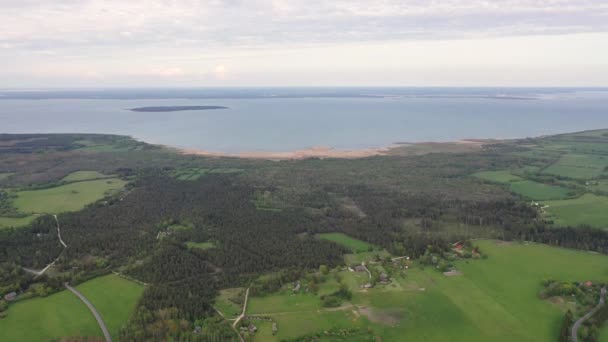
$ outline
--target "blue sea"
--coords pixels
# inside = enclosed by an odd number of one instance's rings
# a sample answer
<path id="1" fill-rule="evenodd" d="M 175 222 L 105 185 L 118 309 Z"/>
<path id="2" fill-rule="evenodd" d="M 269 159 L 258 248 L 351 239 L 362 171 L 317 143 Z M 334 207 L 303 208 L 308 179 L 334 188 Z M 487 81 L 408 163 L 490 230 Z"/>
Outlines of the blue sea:
<path id="1" fill-rule="evenodd" d="M 356 149 L 382 147 L 401 142 L 448 141 L 471 138 L 519 138 L 601 128 L 608 128 L 608 89 L 596 88 L 241 88 L 189 89 L 101 89 L 75 90 L 0 90 L 0 133 L 107 133 L 127 135 L 146 142 L 218 152 L 273 151 L 288 151 L 316 146 L 326 146 L 338 149 Z M 230 108 L 219 110 L 167 112 L 156 113 L 132 112 L 129 107 L 218 105 Z"/>

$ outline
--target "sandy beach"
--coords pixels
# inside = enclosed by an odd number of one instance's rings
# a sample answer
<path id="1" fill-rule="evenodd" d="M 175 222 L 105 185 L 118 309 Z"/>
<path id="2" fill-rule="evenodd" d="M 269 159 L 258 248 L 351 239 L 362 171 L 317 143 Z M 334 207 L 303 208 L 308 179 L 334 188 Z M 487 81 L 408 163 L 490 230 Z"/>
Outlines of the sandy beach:
<path id="1" fill-rule="evenodd" d="M 408 143 L 400 143 L 384 147 L 352 150 L 343 150 L 325 146 L 317 146 L 305 149 L 290 151 L 247 151 L 235 153 L 228 153 L 194 149 L 180 149 L 179 152 L 183 154 L 198 155 L 210 157 L 230 157 L 252 159 L 277 160 L 294 160 L 312 158 L 336 158 L 351 159 L 362 158 L 381 155 L 418 155 L 430 153 L 460 153 L 473 152 L 482 148 L 486 144 L 497 141 L 492 140 L 466 139 L 453 142 L 430 142 Z"/>

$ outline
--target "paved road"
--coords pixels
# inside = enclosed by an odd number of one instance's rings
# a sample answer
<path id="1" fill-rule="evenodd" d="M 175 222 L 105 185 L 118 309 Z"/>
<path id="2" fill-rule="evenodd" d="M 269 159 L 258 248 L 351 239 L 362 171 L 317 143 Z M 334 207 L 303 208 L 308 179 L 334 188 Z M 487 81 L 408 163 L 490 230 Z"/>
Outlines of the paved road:
<path id="1" fill-rule="evenodd" d="M 589 312 L 574 323 L 571 333 L 572 333 L 572 341 L 574 342 L 578 342 L 578 330 L 584 321 L 585 321 L 594 315 L 605 303 L 606 288 L 604 286 L 601 290 L 600 297 L 598 305 Z"/>
<path id="2" fill-rule="evenodd" d="M 73 293 L 87 306 L 94 316 L 98 323 L 102 331 L 107 342 L 112 342 L 112 338 L 101 316 L 97 311 L 93 305 L 93 304 L 88 301 L 88 299 L 77 290 L 69 285 L 68 283 L 63 284 L 67 289 Z"/>

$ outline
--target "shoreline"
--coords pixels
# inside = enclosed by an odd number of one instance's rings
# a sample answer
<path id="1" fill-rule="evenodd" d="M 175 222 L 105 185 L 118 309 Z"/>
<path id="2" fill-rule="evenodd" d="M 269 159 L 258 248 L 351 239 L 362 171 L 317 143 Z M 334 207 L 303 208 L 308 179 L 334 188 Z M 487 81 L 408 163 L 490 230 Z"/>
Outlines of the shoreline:
<path id="1" fill-rule="evenodd" d="M 283 160 L 298 160 L 314 158 L 318 158 L 357 159 L 376 156 L 395 156 L 418 155 L 432 153 L 462 153 L 478 151 L 486 144 L 496 143 L 504 140 L 484 139 L 463 139 L 451 142 L 413 142 L 415 143 L 401 142 L 395 143 L 384 147 L 372 148 L 354 149 L 350 150 L 338 149 L 328 146 L 314 146 L 309 148 L 286 151 L 245 151 L 233 153 L 189 148 L 175 148 L 180 154 L 189 155 L 195 155 L 209 157 L 226 157 L 247 159 L 270 160 L 278 161 Z"/>

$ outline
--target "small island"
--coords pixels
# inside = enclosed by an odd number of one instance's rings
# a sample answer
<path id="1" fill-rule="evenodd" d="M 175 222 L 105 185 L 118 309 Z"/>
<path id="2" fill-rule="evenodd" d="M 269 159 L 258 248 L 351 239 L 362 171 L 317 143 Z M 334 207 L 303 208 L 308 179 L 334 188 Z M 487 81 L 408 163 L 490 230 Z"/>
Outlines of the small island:
<path id="1" fill-rule="evenodd" d="M 204 110 L 229 109 L 228 107 L 222 106 L 156 106 L 154 107 L 141 107 L 129 109 L 130 111 L 141 112 L 168 112 L 181 111 Z"/>

